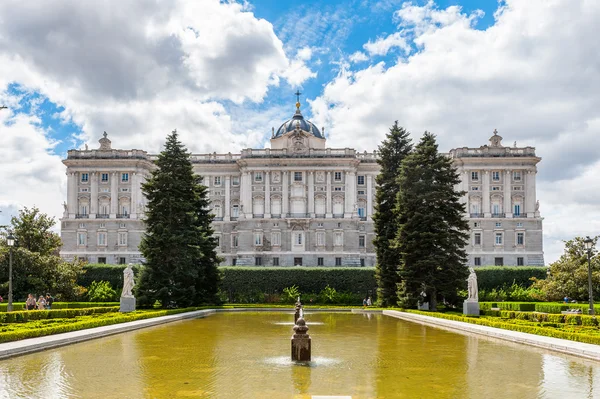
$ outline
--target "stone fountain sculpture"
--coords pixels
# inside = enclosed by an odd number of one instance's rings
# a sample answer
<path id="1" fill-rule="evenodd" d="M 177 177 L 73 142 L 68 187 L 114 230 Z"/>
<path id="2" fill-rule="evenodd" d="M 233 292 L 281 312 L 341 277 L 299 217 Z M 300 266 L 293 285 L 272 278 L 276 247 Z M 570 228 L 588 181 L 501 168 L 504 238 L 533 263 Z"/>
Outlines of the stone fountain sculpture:
<path id="1" fill-rule="evenodd" d="M 306 323 L 303 317 L 303 312 L 300 308 L 300 317 L 297 319 L 296 324 L 293 328 L 294 333 L 291 339 L 291 355 L 292 361 L 300 361 L 304 362 L 311 361 L 311 339 L 307 332 L 309 328 L 306 325 Z"/>
<path id="2" fill-rule="evenodd" d="M 294 323 L 296 324 L 297 321 L 300 317 L 300 313 L 302 308 L 302 304 L 300 300 L 300 298 L 299 296 L 295 306 Z"/>
<path id="3" fill-rule="evenodd" d="M 123 288 L 120 300 L 120 312 L 131 312 L 136 310 L 136 300 L 132 292 L 134 285 L 134 273 L 132 268 L 132 264 L 128 264 L 128 266 L 124 269 L 123 273 L 124 277 L 124 281 Z"/>
<path id="4" fill-rule="evenodd" d="M 467 280 L 468 284 L 468 298 L 464 301 L 463 306 L 463 315 L 475 315 L 479 316 L 480 312 L 478 298 L 478 290 L 477 277 L 475 272 L 473 268 L 469 268 L 470 273 Z"/>

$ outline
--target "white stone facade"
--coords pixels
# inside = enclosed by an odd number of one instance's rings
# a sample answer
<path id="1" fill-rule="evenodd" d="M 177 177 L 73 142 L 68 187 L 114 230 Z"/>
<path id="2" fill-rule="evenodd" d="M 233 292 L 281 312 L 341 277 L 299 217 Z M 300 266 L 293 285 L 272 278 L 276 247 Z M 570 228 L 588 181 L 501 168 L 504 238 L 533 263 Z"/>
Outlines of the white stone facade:
<path id="1" fill-rule="evenodd" d="M 193 170 L 205 180 L 215 217 L 213 224 L 223 265 L 306 266 L 375 266 L 374 234 L 372 218 L 375 194 L 375 179 L 379 170 L 375 153 L 357 152 L 353 149 L 333 149 L 325 147 L 325 139 L 314 125 L 303 119 L 298 108 L 296 114 L 272 136 L 270 149 L 245 149 L 239 154 L 192 154 Z M 67 258 L 78 257 L 101 263 L 138 263 L 143 260 L 138 248 L 144 230 L 143 217 L 146 203 L 140 185 L 148 178 L 156 157 L 140 150 L 113 150 L 106 135 L 100 140 L 101 148 L 96 150 L 70 150 L 66 161 L 68 180 L 68 197 L 61 222 L 62 256 Z M 504 264 L 543 264 L 541 219 L 535 207 L 535 165 L 540 159 L 535 157 L 533 148 L 507 149 L 506 156 L 489 156 L 484 149 L 496 151 L 505 147 L 484 146 L 480 149 L 457 149 L 450 152 L 463 178 L 462 189 L 469 192 L 464 198 L 469 204 L 473 241 L 478 233 L 481 244 L 469 243 L 470 264 L 489 265 L 501 258 Z M 522 172 L 523 184 L 501 176 L 499 181 L 490 180 L 490 173 Z M 515 199 L 499 211 L 496 199 L 509 189 Z M 465 179 L 474 171 L 482 174 L 480 180 Z M 502 245 L 493 245 L 498 232 L 502 233 Z M 532 155 L 517 156 L 512 153 L 518 149 Z M 513 243 L 519 233 L 523 233 L 521 245 Z M 518 213 L 511 207 L 522 204 Z M 496 194 L 496 184 L 503 188 Z M 523 190 L 513 188 L 522 184 Z"/>

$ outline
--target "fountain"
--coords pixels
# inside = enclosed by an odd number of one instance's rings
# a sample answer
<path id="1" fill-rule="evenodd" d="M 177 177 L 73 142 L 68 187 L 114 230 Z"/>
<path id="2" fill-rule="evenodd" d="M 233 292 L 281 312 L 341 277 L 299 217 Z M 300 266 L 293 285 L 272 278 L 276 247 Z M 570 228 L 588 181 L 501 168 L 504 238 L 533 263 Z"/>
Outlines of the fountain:
<path id="1" fill-rule="evenodd" d="M 299 295 L 297 301 L 295 305 L 294 324 L 295 324 L 300 316 L 300 312 L 302 308 L 302 304 L 300 300 L 300 296 Z"/>
<path id="2" fill-rule="evenodd" d="M 301 307 L 299 317 L 296 321 L 296 325 L 293 327 L 294 333 L 291 339 L 291 355 L 292 361 L 296 361 L 307 362 L 311 361 L 311 339 L 307 332 L 309 328 L 306 325 L 306 323 L 303 317 L 303 311 Z"/>

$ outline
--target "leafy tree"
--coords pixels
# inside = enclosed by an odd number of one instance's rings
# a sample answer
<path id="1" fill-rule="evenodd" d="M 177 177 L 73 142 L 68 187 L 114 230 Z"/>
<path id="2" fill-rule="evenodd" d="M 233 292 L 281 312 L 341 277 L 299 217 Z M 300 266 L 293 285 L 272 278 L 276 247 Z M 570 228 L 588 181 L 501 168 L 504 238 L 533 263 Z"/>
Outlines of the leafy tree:
<path id="1" fill-rule="evenodd" d="M 424 292 L 432 310 L 436 310 L 438 300 L 443 298 L 450 302 L 457 300 L 458 289 L 464 288 L 467 275 L 465 244 L 468 238 L 468 222 L 464 219 L 465 207 L 460 201 L 463 192 L 457 192 L 454 187 L 460 182 L 460 178 L 450 158 L 439 153 L 435 136 L 426 131 L 414 151 L 403 160 L 398 180 L 399 189 L 396 204 L 396 210 L 399 227 L 395 243 L 400 255 L 399 275 L 402 281 L 398 285 L 398 298 L 400 306 L 415 306 L 422 292 Z"/>
<path id="2" fill-rule="evenodd" d="M 39 295 L 51 294 L 61 300 L 76 300 L 82 294 L 83 289 L 77 285 L 76 280 L 82 272 L 83 262 L 76 260 L 72 262 L 67 262 L 59 256 L 59 250 L 62 244 L 59 236 L 52 229 L 55 224 L 55 219 L 41 212 L 36 207 L 32 208 L 25 207 L 19 212 L 19 216 L 12 218 L 10 228 L 17 242 L 13 250 L 13 297 L 15 301 L 25 299 L 28 293 Z M 3 282 L 0 286 L 0 291 L 3 296 L 7 295 L 8 289 L 9 259 L 9 249 L 6 245 L 6 239 L 1 239 L 0 244 L 0 274 Z"/>
<path id="3" fill-rule="evenodd" d="M 140 276 L 136 292 L 140 305 L 145 306 L 153 305 L 157 299 L 163 307 L 182 307 L 216 301 L 219 276 L 217 267 L 219 260 L 216 251 L 216 243 L 211 226 L 212 217 L 209 211 L 209 202 L 207 198 L 207 188 L 201 184 L 201 178 L 194 173 L 188 152 L 178 138 L 178 132 L 174 131 L 168 136 L 164 149 L 158 157 L 157 166 L 150 178 L 142 187 L 148 201 L 148 208 L 146 214 L 146 230 L 139 248 L 146 259 L 146 264 Z"/>
<path id="4" fill-rule="evenodd" d="M 396 304 L 397 300 L 396 291 L 399 280 L 398 272 L 399 252 L 393 245 L 393 241 L 397 233 L 398 227 L 395 204 L 399 188 L 397 179 L 402 161 L 412 151 L 412 146 L 408 131 L 398 125 L 397 120 L 389 131 L 378 150 L 379 155 L 378 162 L 380 166 L 380 172 L 376 179 L 377 187 L 376 191 L 375 210 L 373 217 L 376 236 L 373 242 L 375 246 L 377 259 L 376 276 L 378 286 L 377 297 L 380 306 L 391 306 Z"/>
<path id="5" fill-rule="evenodd" d="M 89 301 L 94 302 L 104 302 L 113 301 L 117 300 L 117 292 L 112 288 L 111 284 L 107 281 L 93 281 L 88 289 L 87 293 Z"/>
<path id="6" fill-rule="evenodd" d="M 536 280 L 533 286 L 542 290 L 545 295 L 545 299 L 550 301 L 561 300 L 566 296 L 573 299 L 581 301 L 589 301 L 588 265 L 587 252 L 584 246 L 584 237 L 576 237 L 565 242 L 565 251 L 558 260 L 549 265 L 549 274 L 547 278 L 542 280 Z M 593 237 L 594 245 L 591 253 L 592 279 L 592 284 L 594 288 L 594 297 L 600 300 L 600 255 L 596 248 L 599 236 Z"/>

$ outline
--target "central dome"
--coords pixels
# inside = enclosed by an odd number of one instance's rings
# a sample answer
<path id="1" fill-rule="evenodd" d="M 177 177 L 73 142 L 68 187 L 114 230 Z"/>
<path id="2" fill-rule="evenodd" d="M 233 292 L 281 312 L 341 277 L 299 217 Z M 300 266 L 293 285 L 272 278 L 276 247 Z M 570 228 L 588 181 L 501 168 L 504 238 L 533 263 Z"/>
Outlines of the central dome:
<path id="1" fill-rule="evenodd" d="M 280 137 L 288 133 L 294 131 L 297 127 L 302 130 L 309 133 L 318 138 L 323 139 L 324 138 L 320 131 L 311 121 L 305 120 L 303 116 L 300 111 L 300 103 L 296 103 L 297 108 L 293 118 L 283 123 L 279 128 L 273 137 L 276 138 Z"/>

